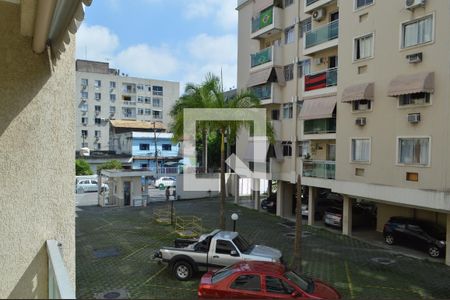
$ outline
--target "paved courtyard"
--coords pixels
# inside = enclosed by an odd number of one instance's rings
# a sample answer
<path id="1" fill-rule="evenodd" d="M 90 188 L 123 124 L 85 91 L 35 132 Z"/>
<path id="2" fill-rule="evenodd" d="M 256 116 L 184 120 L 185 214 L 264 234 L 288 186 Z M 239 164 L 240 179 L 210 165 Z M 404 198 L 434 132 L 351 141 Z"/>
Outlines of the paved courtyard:
<path id="1" fill-rule="evenodd" d="M 165 205 L 162 201 L 145 208 L 100 208 L 91 206 L 79 207 L 77 212 L 76 227 L 77 259 L 77 298 L 93 298 L 97 294 L 119 289 L 126 290 L 130 298 L 165 299 L 177 299 L 196 298 L 196 290 L 199 280 L 199 276 L 187 282 L 180 282 L 173 278 L 164 265 L 151 260 L 154 251 L 165 245 L 171 245 L 176 237 L 171 226 L 157 224 L 153 219 L 152 210 Z M 365 242 L 315 227 L 304 226 L 304 235 L 302 249 L 304 272 L 313 277 L 319 278 L 335 286 L 346 299 L 450 299 L 450 268 L 440 263 L 416 259 L 365 243 Z M 232 228 L 230 213 L 237 212 L 240 216 L 236 229 L 251 241 L 279 248 L 288 262 L 292 260 L 293 223 L 272 215 L 259 212 L 235 205 L 230 202 L 227 206 L 227 227 Z M 201 217 L 206 232 L 215 229 L 218 222 L 218 201 L 214 199 L 205 200 L 175 201 L 175 208 L 178 215 L 195 215 Z"/>

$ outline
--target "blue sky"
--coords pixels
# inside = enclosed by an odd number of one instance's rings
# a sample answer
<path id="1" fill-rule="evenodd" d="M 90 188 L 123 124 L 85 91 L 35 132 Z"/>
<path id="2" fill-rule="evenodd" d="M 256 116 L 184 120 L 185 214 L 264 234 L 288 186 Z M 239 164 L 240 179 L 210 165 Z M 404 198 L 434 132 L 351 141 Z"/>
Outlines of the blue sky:
<path id="1" fill-rule="evenodd" d="M 219 75 L 222 67 L 225 89 L 236 87 L 237 35 L 237 13 L 235 9 L 236 0 L 94 0 L 91 6 L 86 8 L 86 17 L 77 34 L 77 58 L 104 61 L 109 61 L 112 67 L 118 68 L 130 76 L 177 81 L 181 82 L 181 90 L 186 82 L 200 83 L 208 71 Z"/>

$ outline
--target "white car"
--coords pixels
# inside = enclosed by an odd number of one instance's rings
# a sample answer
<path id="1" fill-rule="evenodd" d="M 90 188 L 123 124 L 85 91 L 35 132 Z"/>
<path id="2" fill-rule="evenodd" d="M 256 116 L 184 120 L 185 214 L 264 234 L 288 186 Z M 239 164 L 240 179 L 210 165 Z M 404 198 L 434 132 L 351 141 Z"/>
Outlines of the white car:
<path id="1" fill-rule="evenodd" d="M 176 178 L 172 177 L 162 177 L 158 179 L 154 182 L 155 187 L 164 188 L 170 186 L 168 187 L 176 186 Z"/>
<path id="2" fill-rule="evenodd" d="M 93 179 L 83 179 L 79 181 L 76 186 L 76 191 L 77 193 L 92 192 L 97 192 L 98 190 L 98 181 Z M 107 184 L 102 184 L 102 189 L 104 190 L 108 190 L 108 188 L 109 188 Z"/>

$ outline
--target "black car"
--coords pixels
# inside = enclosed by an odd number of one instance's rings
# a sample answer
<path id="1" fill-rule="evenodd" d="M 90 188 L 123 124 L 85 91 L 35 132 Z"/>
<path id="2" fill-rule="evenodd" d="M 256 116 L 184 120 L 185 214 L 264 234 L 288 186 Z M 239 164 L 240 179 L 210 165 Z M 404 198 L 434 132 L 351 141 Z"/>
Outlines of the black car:
<path id="1" fill-rule="evenodd" d="M 408 245 L 411 247 L 422 250 L 427 251 L 431 257 L 437 257 L 442 256 L 445 252 L 446 243 L 445 240 L 445 232 L 444 228 L 432 222 L 402 217 L 391 217 L 389 221 L 384 226 L 383 233 L 385 242 L 390 245 L 395 244 L 395 243 Z"/>
<path id="2" fill-rule="evenodd" d="M 261 208 L 271 213 L 276 213 L 277 200 L 276 202 L 277 197 L 276 193 L 261 201 Z"/>

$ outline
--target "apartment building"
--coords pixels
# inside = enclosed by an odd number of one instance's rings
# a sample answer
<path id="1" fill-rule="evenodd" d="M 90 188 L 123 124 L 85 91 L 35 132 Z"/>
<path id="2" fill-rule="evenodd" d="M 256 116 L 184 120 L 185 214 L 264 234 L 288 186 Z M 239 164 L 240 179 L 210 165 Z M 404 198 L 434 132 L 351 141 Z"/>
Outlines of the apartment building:
<path id="1" fill-rule="evenodd" d="M 360 199 L 373 202 L 377 208 L 377 231 L 381 232 L 386 221 L 392 216 L 406 216 L 429 220 L 443 225 L 447 232 L 447 244 L 450 239 L 449 159 L 449 118 L 450 108 L 447 100 L 449 93 L 448 51 L 449 5 L 448 1 L 398 0 L 393 1 L 361 0 L 285 0 L 281 1 L 239 0 L 236 7 L 239 12 L 238 47 L 238 89 L 253 89 L 267 109 L 267 115 L 275 130 L 277 143 L 268 150 L 266 172 L 255 172 L 255 185 L 258 179 L 278 180 L 277 215 L 289 217 L 294 213 L 294 199 L 296 175 L 301 174 L 302 185 L 309 187 L 309 224 L 314 224 L 314 209 L 318 188 L 326 188 L 343 196 L 343 234 L 352 235 L 352 204 Z M 244 157 L 249 144 L 238 146 L 237 152 Z M 450 250 L 447 246 L 446 263 L 450 265 Z M 249 160 L 249 166 L 257 163 Z"/>
<path id="2" fill-rule="evenodd" d="M 172 106 L 179 97 L 179 83 L 168 81 L 130 77 L 119 70 L 110 68 L 109 63 L 84 60 L 76 60 L 76 84 L 75 101 L 77 106 L 76 127 L 76 150 L 85 147 L 94 150 L 111 150 L 109 139 L 109 120 L 123 120 L 154 121 L 161 122 L 168 126 L 170 119 L 169 112 Z"/>

